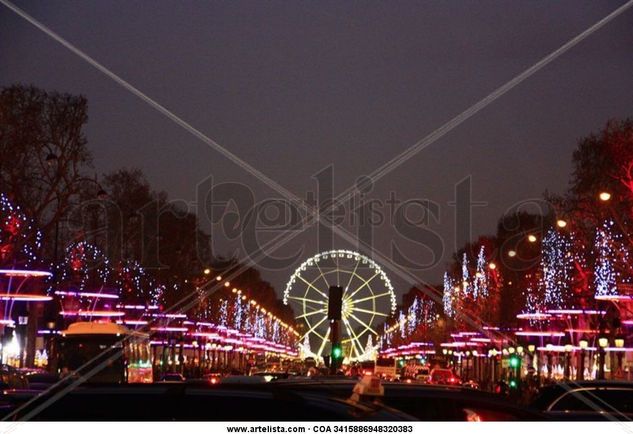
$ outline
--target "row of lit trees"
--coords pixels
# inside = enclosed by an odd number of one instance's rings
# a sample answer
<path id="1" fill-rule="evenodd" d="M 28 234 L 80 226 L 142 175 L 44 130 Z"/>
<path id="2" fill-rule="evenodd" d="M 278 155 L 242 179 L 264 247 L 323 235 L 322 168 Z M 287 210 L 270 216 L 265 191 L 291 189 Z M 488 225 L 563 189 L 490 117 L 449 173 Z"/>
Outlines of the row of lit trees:
<path id="1" fill-rule="evenodd" d="M 562 197 L 546 193 L 543 200 L 529 203 L 541 207 L 538 213 L 525 212 L 520 204 L 500 219 L 495 236 L 485 236 L 457 251 L 448 267 L 442 286 L 436 289 L 442 294 L 441 318 L 438 323 L 447 338 L 451 330 L 493 324 L 507 327 L 519 325 L 517 314 L 564 307 L 585 309 L 595 307 L 601 298 L 633 295 L 633 272 L 629 255 L 633 246 L 633 120 L 628 119 L 621 121 L 610 121 L 603 130 L 580 141 L 573 157 L 573 173 L 568 191 Z M 608 330 L 619 327 L 619 319 L 598 318 L 594 327 Z M 387 327 L 396 331 L 398 320 L 391 319 Z M 412 304 L 410 299 L 403 304 L 403 313 Z M 628 315 L 628 312 L 619 312 L 614 316 Z"/>
<path id="2" fill-rule="evenodd" d="M 53 271 L 49 290 L 72 286 L 117 287 L 123 291 L 123 296 L 149 303 L 158 298 L 167 307 L 186 299 L 195 299 L 198 295 L 197 289 L 208 283 L 204 270 L 208 268 L 219 271 L 237 270 L 240 264 L 235 261 L 221 261 L 214 258 L 210 248 L 210 237 L 200 228 L 197 216 L 168 198 L 164 192 L 153 190 L 139 169 L 119 169 L 98 178 L 93 173 L 92 158 L 83 129 L 88 118 L 88 104 L 84 97 L 45 91 L 37 88 L 17 85 L 0 90 L 0 182 L 4 195 L 2 201 L 3 223 L 0 241 L 0 266 L 12 268 L 21 266 L 42 267 Z M 261 302 L 275 310 L 281 305 L 269 285 L 251 268 L 240 274 L 240 285 L 250 291 L 262 290 Z M 21 225 L 7 208 L 19 206 Z M 83 276 L 71 263 L 83 258 Z"/>

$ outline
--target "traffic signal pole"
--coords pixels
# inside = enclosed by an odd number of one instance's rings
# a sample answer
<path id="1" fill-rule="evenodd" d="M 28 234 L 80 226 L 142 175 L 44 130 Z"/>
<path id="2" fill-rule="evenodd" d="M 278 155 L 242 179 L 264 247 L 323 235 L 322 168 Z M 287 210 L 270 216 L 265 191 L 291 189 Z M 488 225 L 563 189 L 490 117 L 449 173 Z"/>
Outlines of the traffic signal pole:
<path id="1" fill-rule="evenodd" d="M 330 322 L 330 339 L 331 347 L 330 370 L 330 374 L 335 375 L 342 364 L 343 356 L 342 346 L 340 340 L 340 323 L 342 316 L 342 300 L 343 288 L 339 286 L 332 286 L 329 288 L 328 299 L 328 318 Z"/>

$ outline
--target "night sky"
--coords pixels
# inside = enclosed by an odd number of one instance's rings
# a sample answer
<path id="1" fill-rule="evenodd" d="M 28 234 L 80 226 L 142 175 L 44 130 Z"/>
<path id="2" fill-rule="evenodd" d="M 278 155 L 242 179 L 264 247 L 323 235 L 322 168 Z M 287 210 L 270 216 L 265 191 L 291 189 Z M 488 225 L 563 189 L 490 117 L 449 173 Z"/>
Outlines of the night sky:
<path id="1" fill-rule="evenodd" d="M 358 177 L 375 169 L 621 5 L 622 1 L 443 2 L 215 2 L 93 1 L 15 2 L 22 9 L 228 149 L 301 197 L 316 186 L 311 175 L 333 163 L 336 191 L 342 191 Z M 391 190 L 401 199 L 430 198 L 442 206 L 441 221 L 430 226 L 445 238 L 443 257 L 436 266 L 417 275 L 437 283 L 454 249 L 454 209 L 450 207 L 455 183 L 471 175 L 474 200 L 488 203 L 474 210 L 473 236 L 494 232 L 498 218 L 516 201 L 541 197 L 544 190 L 563 192 L 569 179 L 571 154 L 579 138 L 602 127 L 609 118 L 633 116 L 633 10 L 629 10 L 513 90 L 378 182 L 371 196 L 385 200 Z M 86 95 L 89 101 L 89 123 L 85 129 L 99 174 L 124 166 L 141 168 L 155 188 L 167 191 L 170 197 L 193 201 L 196 183 L 211 173 L 217 181 L 236 181 L 250 185 L 260 199 L 279 195 L 0 4 L 0 87 L 20 82 L 48 89 Z M 304 258 L 317 252 L 313 229 L 279 251 L 282 255 L 304 245 Z M 376 230 L 376 248 L 387 254 L 394 231 L 386 224 Z M 280 291 L 293 267 L 263 273 Z M 410 241 L 400 246 L 410 256 L 429 259 L 429 252 Z M 237 246 L 217 236 L 215 253 L 230 255 Z M 393 281 L 401 294 L 409 285 L 394 277 Z M 335 247 L 355 248 L 339 239 Z"/>

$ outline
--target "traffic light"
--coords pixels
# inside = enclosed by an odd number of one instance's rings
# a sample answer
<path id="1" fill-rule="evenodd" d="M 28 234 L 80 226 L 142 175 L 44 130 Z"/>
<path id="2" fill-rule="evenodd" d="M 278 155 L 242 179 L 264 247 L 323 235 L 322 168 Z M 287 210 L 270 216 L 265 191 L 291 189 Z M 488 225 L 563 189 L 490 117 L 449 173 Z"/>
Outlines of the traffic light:
<path id="1" fill-rule="evenodd" d="M 341 344 L 334 344 L 332 348 L 332 352 L 331 357 L 333 361 L 336 360 L 341 360 L 343 355 L 343 352 Z"/>
<path id="2" fill-rule="evenodd" d="M 509 384 L 510 389 L 517 389 L 518 387 L 518 382 L 517 380 L 513 378 L 514 379 L 510 379 Z"/>
<path id="3" fill-rule="evenodd" d="M 521 362 L 521 361 L 520 357 L 516 355 L 512 355 L 509 360 L 509 365 L 511 368 L 516 369 L 520 368 Z"/>
<path id="4" fill-rule="evenodd" d="M 333 374 L 338 370 L 342 366 L 343 356 L 343 351 L 342 347 L 340 343 L 334 343 L 332 344 L 330 368 Z"/>

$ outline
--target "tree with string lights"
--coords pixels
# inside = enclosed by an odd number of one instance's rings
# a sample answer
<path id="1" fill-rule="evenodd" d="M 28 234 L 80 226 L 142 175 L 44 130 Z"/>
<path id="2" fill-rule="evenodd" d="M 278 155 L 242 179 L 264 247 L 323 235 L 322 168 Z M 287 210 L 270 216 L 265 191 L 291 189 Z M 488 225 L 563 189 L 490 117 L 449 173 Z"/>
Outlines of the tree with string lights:
<path id="1" fill-rule="evenodd" d="M 572 236 L 560 232 L 554 229 L 550 229 L 546 234 L 542 242 L 541 265 L 541 277 L 539 283 L 543 289 L 544 299 L 544 305 L 549 309 L 560 309 L 564 307 L 571 307 L 566 304 L 570 301 L 570 291 L 573 285 L 575 265 L 577 259 L 573 247 Z"/>
<path id="2" fill-rule="evenodd" d="M 157 283 L 155 279 L 144 269 L 138 261 L 133 260 L 121 261 L 116 271 L 116 286 L 120 292 L 121 302 L 125 304 L 144 304 L 150 306 L 160 306 L 163 302 L 164 286 Z"/>
<path id="3" fill-rule="evenodd" d="M 615 223 L 611 220 L 606 220 L 596 231 L 594 247 L 595 254 L 594 275 L 594 296 L 597 298 L 607 298 L 618 297 L 620 294 L 618 286 L 623 283 L 630 283 L 630 277 L 625 273 L 629 262 L 629 256 L 627 247 L 622 241 L 622 236 L 619 232 L 615 230 Z"/>
<path id="4" fill-rule="evenodd" d="M 0 266 L 3 268 L 17 268 L 22 267 L 27 268 L 36 262 L 38 253 L 41 247 L 41 233 L 21 209 L 20 207 L 12 203 L 5 194 L 0 193 Z"/>
<path id="5" fill-rule="evenodd" d="M 442 297 L 444 314 L 448 317 L 452 318 L 455 314 L 455 310 L 454 303 L 455 296 L 454 292 L 455 284 L 453 280 L 450 276 L 448 272 L 445 271 L 443 281 L 443 295 Z"/>

